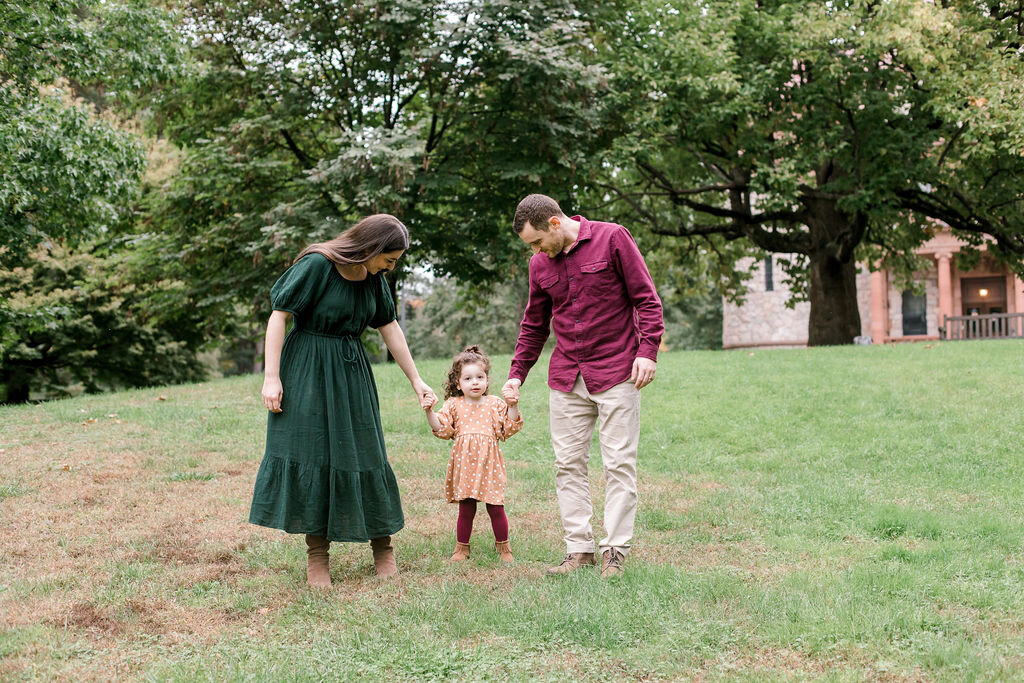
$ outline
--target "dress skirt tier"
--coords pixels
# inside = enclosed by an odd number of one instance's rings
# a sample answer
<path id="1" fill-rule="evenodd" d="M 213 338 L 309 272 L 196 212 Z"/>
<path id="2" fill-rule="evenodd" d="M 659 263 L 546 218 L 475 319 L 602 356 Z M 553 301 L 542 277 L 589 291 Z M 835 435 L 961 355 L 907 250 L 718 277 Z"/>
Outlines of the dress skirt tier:
<path id="1" fill-rule="evenodd" d="M 310 254 L 293 265 L 271 291 L 273 309 L 292 312 L 296 320 L 283 345 L 280 372 L 283 388 L 282 413 L 268 413 L 266 449 L 255 483 L 249 522 L 294 533 L 324 536 L 329 540 L 360 542 L 393 534 L 405 526 L 398 486 L 386 454 L 376 384 L 360 336 L 367 326 L 380 327 L 395 319 L 394 303 L 384 277 L 369 276 L 365 281 L 348 281 L 339 274 L 329 260 L 318 254 Z"/>

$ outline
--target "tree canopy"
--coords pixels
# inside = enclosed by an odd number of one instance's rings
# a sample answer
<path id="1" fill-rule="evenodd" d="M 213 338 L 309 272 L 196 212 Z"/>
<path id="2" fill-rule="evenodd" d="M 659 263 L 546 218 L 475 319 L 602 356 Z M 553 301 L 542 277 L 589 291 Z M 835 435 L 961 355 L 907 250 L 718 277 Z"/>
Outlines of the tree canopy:
<path id="1" fill-rule="evenodd" d="M 913 250 L 931 236 L 939 219 L 975 245 L 988 238 L 993 253 L 1024 273 L 1024 61 L 1021 57 L 1022 17 L 1019 3 L 878 1 L 794 2 L 751 0 L 692 3 L 638 1 L 606 25 L 603 51 L 629 132 L 617 139 L 601 185 L 653 233 L 706 240 L 712 252 L 724 241 L 796 256 L 785 265 L 811 301 L 810 344 L 848 343 L 861 332 L 854 279 L 856 260 L 914 269 Z M 728 273 L 741 249 L 719 251 Z"/>
<path id="2" fill-rule="evenodd" d="M 0 265 L 14 265 L 43 240 L 73 241 L 108 231 L 130 213 L 145 159 L 137 138 L 118 127 L 109 106 L 133 102 L 141 91 L 170 71 L 177 54 L 173 25 L 165 13 L 142 4 L 58 0 L 0 3 L 0 137 Z M 97 105 L 108 108 L 108 116 L 100 116 Z"/>
<path id="3" fill-rule="evenodd" d="M 164 134 L 185 150 L 179 172 L 153 195 L 146 231 L 157 259 L 191 279 L 195 304 L 211 310 L 240 299 L 266 313 L 268 286 L 304 245 L 335 235 L 363 215 L 376 212 L 397 213 L 410 227 L 414 241 L 411 259 L 429 259 L 440 274 L 456 274 L 467 282 L 490 282 L 520 266 L 522 251 L 508 227 L 517 198 L 540 185 L 569 190 L 582 181 L 588 151 L 602 138 L 597 97 L 601 87 L 598 68 L 588 65 L 587 28 L 571 3 L 535 1 L 334 0 L 322 2 L 191 2 L 185 27 L 194 42 L 194 67 L 185 80 L 168 92 L 159 114 Z"/>
<path id="4" fill-rule="evenodd" d="M 95 301 L 119 301 L 131 326 L 119 338 L 188 358 L 205 342 L 232 337 L 268 314 L 268 288 L 303 246 L 335 235 L 369 212 L 393 212 L 409 225 L 414 240 L 406 261 L 429 265 L 461 300 L 441 306 L 468 328 L 480 290 L 516 278 L 509 292 L 520 291 L 528 254 L 509 227 L 516 202 L 529 192 L 545 192 L 595 218 L 618 220 L 633 230 L 670 306 L 677 306 L 679 336 L 718 314 L 708 290 L 742 295 L 744 274 L 735 266 L 740 256 L 780 253 L 798 296 L 811 300 L 810 344 L 849 343 L 860 331 L 854 279 L 857 262 L 909 273 L 922 265 L 913 253 L 943 223 L 1024 274 L 1024 10 L 1019 3 L 996 0 L 704 0 L 604 0 L 586 5 L 565 0 L 182 0 L 173 14 L 150 0 L 0 2 L 0 266 L 10 295 L 0 300 L 0 371 L 43 356 L 62 339 L 104 339 L 73 330 Z M 88 388 L 119 385 L 128 379 L 102 373 L 95 344 L 74 358 L 79 370 L 36 374 L 41 386 L 72 377 Z M 156 140 L 168 151 L 160 173 L 144 173 Z M 57 280 L 83 291 L 67 299 Z M 444 319 L 421 320 L 432 335 Z M 142 382 L 167 379 L 139 370 Z M 0 381 L 27 391 L 7 373 Z M 84 295 L 108 287 L 107 299 Z"/>
<path id="5" fill-rule="evenodd" d="M 129 273 L 127 243 L 119 238 L 133 227 L 139 187 L 145 165 L 145 147 L 127 119 L 144 106 L 143 97 L 156 83 L 172 74 L 181 52 L 171 15 L 142 2 L 0 2 L 0 263 L 0 396 L 9 401 L 27 401 L 33 388 L 45 395 L 61 394 L 71 384 L 88 391 L 197 378 L 202 373 L 193 353 L 201 342 L 178 325 L 189 313 L 179 304 L 174 313 L 143 307 L 142 300 L 158 300 L 160 288 L 151 279 L 140 285 Z"/>

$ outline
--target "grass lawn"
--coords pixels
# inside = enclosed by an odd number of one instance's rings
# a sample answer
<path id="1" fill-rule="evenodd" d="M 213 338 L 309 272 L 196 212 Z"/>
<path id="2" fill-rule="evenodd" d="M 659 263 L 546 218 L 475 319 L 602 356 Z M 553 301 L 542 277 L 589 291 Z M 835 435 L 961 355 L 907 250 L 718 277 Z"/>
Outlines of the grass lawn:
<path id="1" fill-rule="evenodd" d="M 565 552 L 554 495 L 543 362 L 522 389 L 526 428 L 503 446 L 509 470 L 508 507 L 516 565 L 502 568 L 495 556 L 486 514 L 478 515 L 471 561 L 450 567 L 456 510 L 441 498 L 449 444 L 432 437 L 403 376 L 396 367 L 376 367 L 390 457 L 401 487 L 408 526 L 395 537 L 401 577 L 389 583 L 374 578 L 368 545 L 336 544 L 332 549 L 332 591 L 318 595 L 304 586 L 305 552 L 301 538 L 247 524 L 249 498 L 263 448 L 265 417 L 256 376 L 0 409 L 0 679 L 315 680 L 719 680 L 1020 680 L 1024 669 L 1024 343 L 1001 341 L 744 352 L 681 352 L 662 355 L 657 381 L 644 391 L 638 527 L 626 574 L 610 582 L 587 570 L 560 580 L 542 576 Z M 591 464 L 598 534 L 603 493 L 597 446 Z M 423 378 L 439 390 L 447 363 L 421 362 Z M 509 360 L 496 358 L 492 392 L 502 383 Z"/>

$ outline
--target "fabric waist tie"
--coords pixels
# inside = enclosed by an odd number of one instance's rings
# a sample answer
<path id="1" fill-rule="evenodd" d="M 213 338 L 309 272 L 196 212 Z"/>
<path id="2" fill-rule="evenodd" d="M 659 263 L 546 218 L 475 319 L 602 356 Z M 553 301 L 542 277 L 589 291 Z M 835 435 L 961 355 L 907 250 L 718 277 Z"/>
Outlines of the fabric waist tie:
<path id="1" fill-rule="evenodd" d="M 329 338 L 357 340 L 359 339 L 359 335 L 351 334 L 335 334 L 316 332 L 300 327 L 296 327 L 294 331 L 314 336 Z"/>
<path id="2" fill-rule="evenodd" d="M 355 349 L 350 352 L 352 345 L 346 345 L 342 353 L 342 357 L 345 362 L 351 363 L 358 361 L 361 354 L 365 354 L 359 336 L 354 334 L 335 334 L 323 333 L 311 331 L 301 327 L 296 327 L 294 331 L 302 334 L 330 339 L 353 341 L 357 343 Z"/>

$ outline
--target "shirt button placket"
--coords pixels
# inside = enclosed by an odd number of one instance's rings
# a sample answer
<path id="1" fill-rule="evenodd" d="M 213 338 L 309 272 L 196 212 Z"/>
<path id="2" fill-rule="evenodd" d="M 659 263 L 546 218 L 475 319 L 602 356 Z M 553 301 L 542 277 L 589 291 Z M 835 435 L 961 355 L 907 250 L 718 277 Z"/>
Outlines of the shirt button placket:
<path id="1" fill-rule="evenodd" d="M 579 285 L 570 286 L 570 293 L 573 303 L 572 308 L 575 321 L 575 329 L 576 353 L 577 363 L 582 363 L 581 353 L 581 337 L 582 331 L 581 327 L 580 308 L 578 303 Z M 567 258 L 567 267 L 571 261 Z M 573 281 L 573 277 L 569 277 L 571 284 Z"/>

